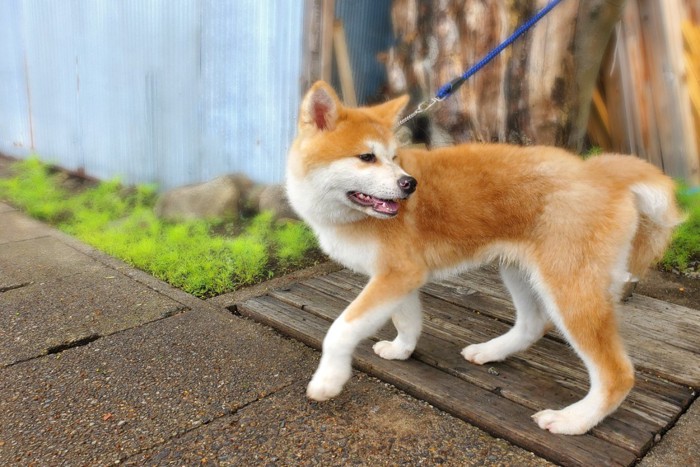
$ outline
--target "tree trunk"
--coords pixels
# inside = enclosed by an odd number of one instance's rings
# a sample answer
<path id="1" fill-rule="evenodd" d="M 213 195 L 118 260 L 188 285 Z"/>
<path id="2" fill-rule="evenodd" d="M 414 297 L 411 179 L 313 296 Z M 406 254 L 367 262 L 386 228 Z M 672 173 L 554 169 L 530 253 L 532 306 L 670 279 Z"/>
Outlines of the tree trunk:
<path id="1" fill-rule="evenodd" d="M 470 79 L 453 95 L 438 105 L 432 116 L 437 125 L 448 132 L 456 141 L 496 141 L 523 144 L 545 144 L 563 146 L 579 150 L 584 137 L 591 98 L 601 60 L 615 23 L 619 18 L 624 0 L 566 0 L 557 6 L 530 31 Z M 393 0 L 392 17 L 398 44 L 389 51 L 387 63 L 390 90 L 395 93 L 410 92 L 417 102 L 433 96 L 438 88 L 463 73 L 509 35 L 521 24 L 547 4 L 547 0 L 531 2 L 503 2 L 491 0 Z"/>

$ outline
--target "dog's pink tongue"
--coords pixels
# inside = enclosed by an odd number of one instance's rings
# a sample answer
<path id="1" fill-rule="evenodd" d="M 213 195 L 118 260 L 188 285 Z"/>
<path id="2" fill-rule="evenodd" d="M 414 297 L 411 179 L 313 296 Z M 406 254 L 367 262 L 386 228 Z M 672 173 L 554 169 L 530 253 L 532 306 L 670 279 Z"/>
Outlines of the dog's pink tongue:
<path id="1" fill-rule="evenodd" d="M 399 206 L 398 202 L 387 200 L 374 199 L 373 209 L 378 212 L 388 214 L 395 214 L 398 210 Z"/>

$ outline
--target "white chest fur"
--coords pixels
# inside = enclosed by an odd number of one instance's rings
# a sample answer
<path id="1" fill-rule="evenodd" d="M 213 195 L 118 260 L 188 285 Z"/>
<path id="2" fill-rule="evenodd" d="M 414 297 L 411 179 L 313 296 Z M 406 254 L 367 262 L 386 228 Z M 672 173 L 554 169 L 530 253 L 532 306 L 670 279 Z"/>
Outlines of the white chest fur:
<path id="1" fill-rule="evenodd" d="M 372 275 L 376 268 L 377 243 L 367 239 L 363 239 L 360 243 L 356 237 L 346 234 L 344 234 L 334 227 L 322 227 L 314 229 L 318 235 L 320 246 L 330 257 L 344 266 L 360 273 L 368 275 Z"/>

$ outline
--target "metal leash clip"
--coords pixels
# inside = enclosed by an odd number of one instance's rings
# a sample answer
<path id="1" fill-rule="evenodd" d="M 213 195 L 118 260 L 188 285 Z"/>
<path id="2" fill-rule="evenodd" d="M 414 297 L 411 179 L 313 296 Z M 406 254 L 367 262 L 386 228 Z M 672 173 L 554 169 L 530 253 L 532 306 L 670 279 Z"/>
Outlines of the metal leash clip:
<path id="1" fill-rule="evenodd" d="M 421 102 L 413 112 L 405 117 L 399 121 L 395 127 L 395 129 L 400 127 L 408 121 L 416 116 L 429 110 L 433 106 L 437 103 L 445 99 L 443 98 L 434 97 L 429 100 Z"/>

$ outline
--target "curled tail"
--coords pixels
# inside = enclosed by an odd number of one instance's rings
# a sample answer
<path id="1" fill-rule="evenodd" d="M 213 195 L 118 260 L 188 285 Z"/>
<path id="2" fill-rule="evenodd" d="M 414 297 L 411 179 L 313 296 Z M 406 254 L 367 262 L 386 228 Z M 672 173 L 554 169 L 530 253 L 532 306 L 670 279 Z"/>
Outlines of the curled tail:
<path id="1" fill-rule="evenodd" d="M 641 182 L 632 186 L 630 190 L 634 193 L 640 216 L 638 226 L 633 242 L 629 260 L 629 270 L 632 275 L 642 278 L 650 264 L 661 259 L 671 239 L 674 227 L 683 221 L 676 203 L 674 189 L 666 186 Z"/>
<path id="2" fill-rule="evenodd" d="M 627 189 L 634 195 L 635 204 L 639 214 L 638 226 L 633 240 L 628 262 L 628 269 L 631 274 L 639 278 L 643 277 L 649 266 L 661 258 L 669 244 L 674 228 L 684 220 L 676 202 L 674 181 L 654 166 L 633 156 L 603 155 L 591 159 L 587 162 L 594 170 L 603 172 L 614 184 Z"/>

